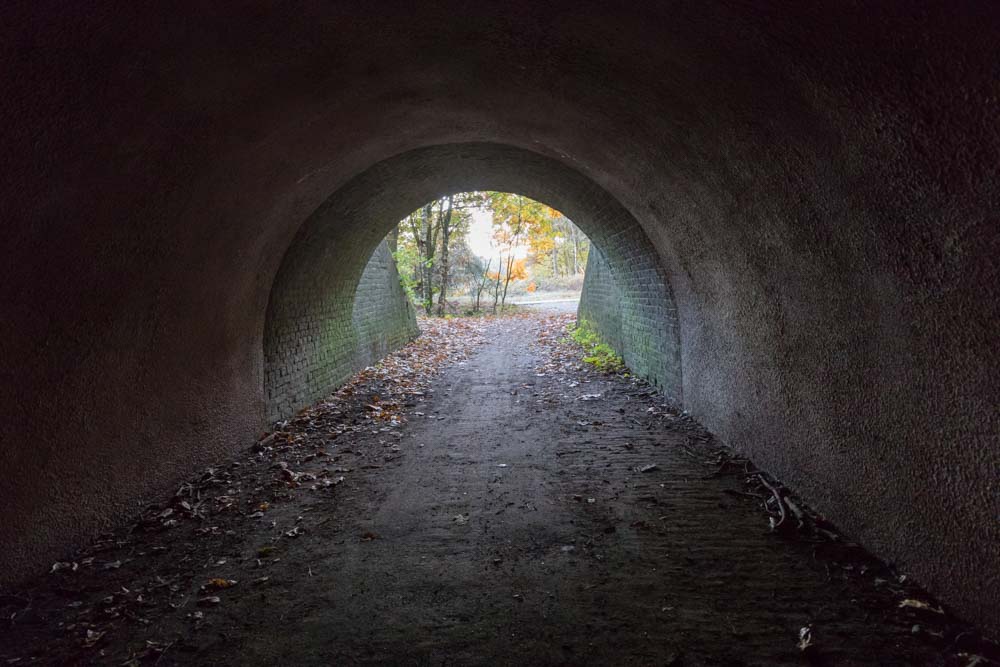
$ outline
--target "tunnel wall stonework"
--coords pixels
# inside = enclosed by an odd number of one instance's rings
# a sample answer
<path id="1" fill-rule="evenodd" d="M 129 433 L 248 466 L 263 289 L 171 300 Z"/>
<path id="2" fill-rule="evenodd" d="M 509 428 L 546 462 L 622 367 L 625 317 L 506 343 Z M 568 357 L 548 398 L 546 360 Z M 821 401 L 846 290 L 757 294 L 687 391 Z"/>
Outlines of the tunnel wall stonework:
<path id="1" fill-rule="evenodd" d="M 640 248 L 616 247 L 612 241 L 612 246 L 622 258 L 617 263 L 609 262 L 602 248 L 593 244 L 588 259 L 578 312 L 578 316 L 590 322 L 601 337 L 617 351 L 632 372 L 660 389 L 675 406 L 683 403 L 677 312 L 672 298 L 658 298 L 650 294 L 669 294 L 669 286 L 661 270 L 645 261 Z M 614 274 L 627 273 L 628 281 Z"/>
<path id="2" fill-rule="evenodd" d="M 668 399 L 676 405 L 682 405 L 680 367 L 674 360 L 679 356 L 676 311 L 672 301 L 649 299 L 645 293 L 632 294 L 620 287 L 620 279 L 616 279 L 612 268 L 600 247 L 592 246 L 588 258 L 584 283 L 578 309 L 578 317 L 590 323 L 604 341 L 610 345 L 622 356 L 625 363 L 632 372 L 662 390 Z M 663 281 L 662 275 L 655 271 L 644 272 L 640 269 L 634 272 L 640 283 L 653 284 Z M 636 261 L 631 261 L 628 268 L 637 268 L 641 265 Z"/>
<path id="3" fill-rule="evenodd" d="M 347 306 L 353 302 L 360 261 L 397 220 L 432 198 L 455 191 L 493 189 L 521 192 L 562 209 L 586 232 L 608 268 L 607 277 L 618 294 L 625 356 L 633 370 L 679 402 L 682 383 L 676 307 L 664 272 L 654 249 L 636 220 L 604 191 L 571 170 L 541 155 L 501 145 L 469 143 L 430 147 L 409 152 L 377 164 L 340 188 L 305 221 L 286 253 L 273 284 L 264 333 L 265 383 L 269 418 L 288 415 L 334 389 L 356 366 L 354 360 L 359 348 L 358 332 L 347 317 Z M 398 322 L 403 313 L 386 308 L 369 322 L 386 320 L 389 331 L 406 328 Z M 383 194 L 390 183 L 394 189 L 391 197 Z"/>
<path id="4" fill-rule="evenodd" d="M 292 13 L 280 4 L 252 2 L 238 12 L 224 3 L 115 3 L 97 12 L 85 3 L 11 2 L 0 28 L 0 55 L 13 65 L 2 69 L 0 191 L 6 260 L 0 263 L 0 443 L 0 545 L 0 584 L 44 571 L 53 559 L 176 488 L 175 483 L 256 440 L 266 424 L 265 333 L 274 288 L 305 228 L 341 230 L 322 245 L 352 250 L 351 275 L 358 276 L 391 222 L 432 197 L 501 181 L 593 225 L 586 231 L 613 267 L 636 255 L 615 250 L 639 242 L 650 266 L 660 265 L 670 288 L 656 299 L 674 303 L 683 406 L 719 437 L 783 480 L 845 532 L 917 579 L 959 613 L 1000 632 L 1000 428 L 997 339 L 1000 322 L 1000 49 L 1000 15 L 994 3 L 649 2 L 624 4 L 590 0 L 497 3 L 304 1 Z M 416 150 L 472 143 L 516 148 L 526 154 L 524 175 L 485 159 L 468 159 L 459 170 L 420 156 L 397 162 Z M 368 172 L 364 197 L 344 198 L 328 220 L 315 215 L 331 197 Z M 640 281 L 624 269 L 616 277 L 642 294 Z"/>
<path id="5" fill-rule="evenodd" d="M 383 240 L 372 254 L 359 280 L 352 276 L 341 277 L 345 285 L 332 284 L 332 290 L 310 289 L 279 280 L 272 295 L 274 302 L 265 329 L 265 393 L 267 404 L 267 421 L 272 422 L 286 418 L 325 396 L 359 370 L 375 362 L 414 338 L 418 333 L 415 312 L 400 283 L 396 265 L 387 243 Z M 301 257 L 291 257 L 289 262 L 304 261 Z"/>
<path id="6" fill-rule="evenodd" d="M 622 297 L 612 276 L 606 260 L 598 248 L 592 247 L 588 256 L 583 287 L 578 308 L 578 319 L 585 320 L 594 327 L 603 340 L 624 356 L 625 348 L 629 347 L 623 339 L 621 323 Z"/>

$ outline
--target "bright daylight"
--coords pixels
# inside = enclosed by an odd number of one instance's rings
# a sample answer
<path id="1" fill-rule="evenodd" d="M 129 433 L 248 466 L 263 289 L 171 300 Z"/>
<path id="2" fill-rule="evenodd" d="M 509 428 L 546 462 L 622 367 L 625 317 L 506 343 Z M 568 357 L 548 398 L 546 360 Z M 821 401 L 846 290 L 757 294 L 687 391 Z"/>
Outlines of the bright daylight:
<path id="1" fill-rule="evenodd" d="M 459 315 L 500 314 L 517 311 L 519 306 L 530 306 L 539 310 L 575 312 L 582 288 L 590 247 L 588 238 L 562 213 L 546 205 L 521 195 L 498 192 L 471 192 L 452 195 L 428 203 L 405 218 L 388 237 L 402 282 L 413 303 L 427 315 Z"/>

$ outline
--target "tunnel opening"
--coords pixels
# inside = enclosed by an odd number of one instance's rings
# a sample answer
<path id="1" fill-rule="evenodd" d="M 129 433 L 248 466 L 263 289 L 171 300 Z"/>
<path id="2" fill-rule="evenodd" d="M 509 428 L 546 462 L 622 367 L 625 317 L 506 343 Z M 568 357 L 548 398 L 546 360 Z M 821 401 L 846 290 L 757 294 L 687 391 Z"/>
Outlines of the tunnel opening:
<path id="1" fill-rule="evenodd" d="M 575 311 L 581 295 L 591 244 L 585 233 L 560 211 L 520 194 L 499 192 L 462 192 L 428 202 L 405 217 L 386 237 L 393 251 L 401 279 L 413 305 L 428 316 L 499 314 L 509 306 L 560 302 L 562 308 Z"/>
<path id="2" fill-rule="evenodd" d="M 550 158 L 518 148 L 495 144 L 459 144 L 434 146 L 405 153 L 373 166 L 335 192 L 305 221 L 284 256 L 272 286 L 263 333 L 263 370 L 266 421 L 282 420 L 327 394 L 353 373 L 416 335 L 415 311 L 409 301 L 401 308 L 402 294 L 387 237 L 399 221 L 430 203 L 464 192 L 519 193 L 569 217 L 593 243 L 591 289 L 585 289 L 580 312 L 618 350 L 628 366 L 679 404 L 682 399 L 680 353 L 676 306 L 658 254 L 641 226 L 614 198 L 588 178 Z"/>

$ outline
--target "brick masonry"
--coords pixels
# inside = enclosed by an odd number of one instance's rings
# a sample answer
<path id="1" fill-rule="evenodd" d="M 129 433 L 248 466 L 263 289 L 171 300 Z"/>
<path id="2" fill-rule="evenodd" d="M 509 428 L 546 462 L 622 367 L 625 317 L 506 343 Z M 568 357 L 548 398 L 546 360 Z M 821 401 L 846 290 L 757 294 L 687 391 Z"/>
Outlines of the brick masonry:
<path id="1" fill-rule="evenodd" d="M 611 247 L 619 255 L 617 266 L 612 265 L 598 246 L 592 245 L 587 264 L 586 275 L 578 312 L 579 317 L 590 322 L 603 339 L 621 354 L 626 364 L 637 376 L 645 378 L 658 387 L 675 403 L 681 404 L 680 352 L 677 333 L 677 312 L 665 276 L 653 258 L 636 245 L 619 244 Z"/>
<path id="2" fill-rule="evenodd" d="M 265 392 L 268 422 L 278 421 L 322 398 L 357 371 L 373 363 L 415 337 L 418 332 L 414 310 L 401 287 L 395 263 L 385 241 L 374 250 L 359 279 L 335 271 L 329 282 L 311 280 L 322 276 L 324 265 L 314 266 L 307 272 L 285 271 L 272 294 L 276 307 L 271 308 L 265 331 Z"/>
<path id="3" fill-rule="evenodd" d="M 431 199 L 450 191 L 489 189 L 519 192 L 562 210 L 587 234 L 596 250 L 581 309 L 613 343 L 635 374 L 648 379 L 676 403 L 682 402 L 682 379 L 676 305 L 666 276 L 649 238 L 635 218 L 601 188 L 577 174 L 533 153 L 495 146 L 470 144 L 423 149 L 402 159 L 383 162 L 345 185 L 307 220 L 286 253 L 272 289 L 264 333 L 266 414 L 270 421 L 280 419 L 317 400 L 357 370 L 406 340 L 413 330 L 400 309 L 404 299 L 394 276 L 391 296 L 379 279 L 378 311 L 369 312 L 363 325 L 358 325 L 354 295 L 367 292 L 372 277 L 360 278 L 363 259 L 381 242 L 391 223 Z M 394 197 L 383 196 L 386 182 L 395 183 Z M 381 267 L 378 251 L 372 261 Z M 444 172 L 436 165 L 449 165 Z"/>

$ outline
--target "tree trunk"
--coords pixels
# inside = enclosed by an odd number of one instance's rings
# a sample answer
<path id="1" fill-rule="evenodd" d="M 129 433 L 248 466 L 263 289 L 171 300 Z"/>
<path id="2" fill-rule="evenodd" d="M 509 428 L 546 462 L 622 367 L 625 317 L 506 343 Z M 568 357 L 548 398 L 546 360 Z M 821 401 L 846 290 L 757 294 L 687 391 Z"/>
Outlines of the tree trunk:
<path id="1" fill-rule="evenodd" d="M 423 259 L 423 302 L 425 311 L 428 316 L 432 313 L 433 301 L 433 271 L 436 240 L 433 233 L 433 201 L 424 206 L 424 243 L 425 255 Z"/>
<path id="2" fill-rule="evenodd" d="M 523 225 L 522 210 L 523 212 L 523 197 L 519 197 L 518 201 L 519 203 L 517 224 L 511 236 L 511 246 L 507 264 L 507 273 L 505 278 L 502 298 L 500 304 L 500 309 L 502 314 L 504 306 L 509 284 L 511 280 L 511 272 L 513 265 L 516 245 Z"/>
<path id="3" fill-rule="evenodd" d="M 504 307 L 509 284 L 511 280 L 511 274 L 514 258 L 513 250 L 508 257 L 507 266 L 507 271 L 504 283 L 502 296 L 500 304 L 500 310 L 502 314 Z"/>
<path id="4" fill-rule="evenodd" d="M 494 316 L 497 312 L 497 307 L 500 295 L 500 287 L 501 277 L 503 270 L 503 262 L 502 251 L 499 255 L 500 258 L 498 266 L 498 275 L 496 281 L 494 292 L 494 298 L 492 310 Z"/>
<path id="5" fill-rule="evenodd" d="M 440 266 L 440 285 L 437 312 L 438 316 L 444 316 L 447 304 L 447 294 L 449 279 L 449 246 L 451 229 L 450 227 L 453 211 L 452 207 L 453 201 L 451 195 L 446 198 L 447 204 L 447 208 L 442 215 L 440 228 L 442 244 L 439 266 Z"/>
<path id="6" fill-rule="evenodd" d="M 481 294 L 485 287 L 488 277 L 489 269 L 493 260 L 489 259 L 477 287 L 474 311 L 476 313 L 480 312 L 481 306 Z"/>
<path id="7" fill-rule="evenodd" d="M 572 229 L 573 245 L 573 275 L 579 274 L 579 232 L 574 226 Z"/>
<path id="8" fill-rule="evenodd" d="M 426 252 L 424 243 L 423 230 L 420 219 L 415 213 L 408 216 L 417 249 L 417 255 L 414 267 L 414 296 L 422 302 L 424 295 L 424 282 L 425 276 L 424 267 Z"/>

